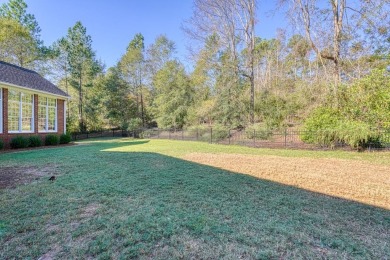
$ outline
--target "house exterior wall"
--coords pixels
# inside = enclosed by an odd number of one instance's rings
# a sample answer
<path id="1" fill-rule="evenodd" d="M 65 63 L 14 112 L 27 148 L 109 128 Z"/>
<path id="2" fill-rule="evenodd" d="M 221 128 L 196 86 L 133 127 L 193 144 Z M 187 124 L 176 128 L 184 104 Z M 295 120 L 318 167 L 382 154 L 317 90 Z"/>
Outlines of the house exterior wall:
<path id="1" fill-rule="evenodd" d="M 38 128 L 38 94 L 34 94 L 34 131 L 31 133 L 8 133 L 8 88 L 1 85 L 0 87 L 3 92 L 3 103 L 2 101 L 3 109 L 2 108 L 3 116 L 3 130 L 0 134 L 0 139 L 4 142 L 5 148 L 9 148 L 9 144 L 12 139 L 17 136 L 23 136 L 27 137 L 32 136 L 40 136 L 44 143 L 45 136 L 49 134 L 55 134 L 59 135 L 64 133 L 65 128 L 65 117 L 64 119 L 65 111 L 65 100 L 57 97 L 57 131 L 55 132 L 39 133 Z"/>

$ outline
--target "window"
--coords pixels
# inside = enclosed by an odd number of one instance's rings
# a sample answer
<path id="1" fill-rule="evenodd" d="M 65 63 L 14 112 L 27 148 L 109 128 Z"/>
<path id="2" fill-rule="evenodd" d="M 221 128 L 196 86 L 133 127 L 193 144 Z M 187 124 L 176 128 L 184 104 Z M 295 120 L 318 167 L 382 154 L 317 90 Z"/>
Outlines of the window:
<path id="1" fill-rule="evenodd" d="M 38 131 L 43 132 L 51 132 L 49 131 L 55 132 L 57 129 L 57 100 L 55 99 L 39 96 L 38 99 Z"/>
<path id="2" fill-rule="evenodd" d="M 33 95 L 21 92 L 10 90 L 8 96 L 8 132 L 32 132 L 34 127 L 33 112 Z"/>
<path id="3" fill-rule="evenodd" d="M 2 100 L 3 102 L 2 93 L 2 88 L 0 88 L 0 133 L 4 132 L 3 131 L 3 104 Z"/>

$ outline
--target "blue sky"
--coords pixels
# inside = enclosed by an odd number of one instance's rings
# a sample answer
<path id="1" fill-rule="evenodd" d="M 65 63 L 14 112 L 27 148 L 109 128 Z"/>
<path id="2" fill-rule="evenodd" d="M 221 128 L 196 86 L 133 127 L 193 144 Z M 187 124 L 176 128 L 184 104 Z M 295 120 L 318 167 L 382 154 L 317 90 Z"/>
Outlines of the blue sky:
<path id="1" fill-rule="evenodd" d="M 158 35 L 163 34 L 175 42 L 177 49 L 177 56 L 182 62 L 186 63 L 188 39 L 181 29 L 182 23 L 192 15 L 192 0 L 60 0 L 25 0 L 28 5 L 28 12 L 34 14 L 42 30 L 41 37 L 45 44 L 49 45 L 61 37 L 65 36 L 69 27 L 73 26 L 77 21 L 81 21 L 87 29 L 87 33 L 92 37 L 94 50 L 96 51 L 97 57 L 103 61 L 107 67 L 114 66 L 124 52 L 128 44 L 135 34 L 140 32 L 144 35 L 146 46 L 153 42 Z M 264 38 L 270 38 L 275 36 L 276 28 L 281 25 L 282 15 L 271 17 L 267 13 L 274 7 L 270 5 L 273 1 L 262 1 L 267 3 L 261 5 L 258 19 L 257 34 Z M 0 0 L 0 4 L 8 1 Z"/>

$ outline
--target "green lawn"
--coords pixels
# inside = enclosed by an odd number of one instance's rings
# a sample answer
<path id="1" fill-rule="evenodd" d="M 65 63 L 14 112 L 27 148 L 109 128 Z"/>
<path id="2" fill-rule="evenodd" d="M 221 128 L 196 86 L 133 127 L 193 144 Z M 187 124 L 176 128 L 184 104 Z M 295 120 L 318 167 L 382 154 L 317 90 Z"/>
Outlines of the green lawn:
<path id="1" fill-rule="evenodd" d="M 33 169 L 37 177 L 30 183 L 0 190 L 0 259 L 23 258 L 36 259 L 43 256 L 59 259 L 89 258 L 111 259 L 145 258 L 162 259 L 190 258 L 227 259 L 260 259 L 325 258 L 390 259 L 390 211 L 385 209 L 325 195 L 181 159 L 191 153 L 224 153 L 301 158 L 306 157 L 354 160 L 382 166 L 390 166 L 390 153 L 325 152 L 257 149 L 234 146 L 212 145 L 205 143 L 156 140 L 106 139 L 96 139 L 73 146 L 0 154 L 0 169 Z M 52 173 L 58 176 L 54 182 L 47 181 Z"/>

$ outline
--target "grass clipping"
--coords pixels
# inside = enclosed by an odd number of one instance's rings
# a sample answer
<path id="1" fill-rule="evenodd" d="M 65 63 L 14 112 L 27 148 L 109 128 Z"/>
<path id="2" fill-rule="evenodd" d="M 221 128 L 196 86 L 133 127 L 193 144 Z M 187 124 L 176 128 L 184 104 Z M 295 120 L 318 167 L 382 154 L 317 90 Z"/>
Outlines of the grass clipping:
<path id="1" fill-rule="evenodd" d="M 198 163 L 216 167 L 235 172 L 249 175 L 259 178 L 297 187 L 303 189 L 359 202 L 388 209 L 390 209 L 390 167 L 383 165 L 376 165 L 371 163 L 352 160 L 331 159 L 293 158 L 274 156 L 263 156 L 232 154 L 222 154 L 192 153 L 185 156 L 183 159 Z"/>

